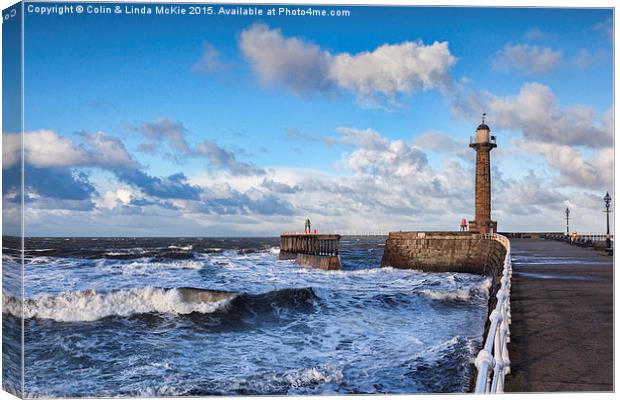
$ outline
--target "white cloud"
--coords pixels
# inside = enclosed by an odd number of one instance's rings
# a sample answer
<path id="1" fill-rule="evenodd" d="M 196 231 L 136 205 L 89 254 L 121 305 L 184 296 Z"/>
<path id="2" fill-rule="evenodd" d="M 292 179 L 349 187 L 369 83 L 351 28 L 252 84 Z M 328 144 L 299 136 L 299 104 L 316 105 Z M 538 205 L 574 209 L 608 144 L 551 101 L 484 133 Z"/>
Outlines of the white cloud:
<path id="1" fill-rule="evenodd" d="M 529 30 L 525 33 L 524 38 L 528 40 L 539 40 L 548 38 L 551 35 L 537 27 L 536 27 Z"/>
<path id="2" fill-rule="evenodd" d="M 346 53 L 335 55 L 329 69 L 329 76 L 338 86 L 354 93 L 361 98 L 371 98 L 377 93 L 393 99 L 399 93 L 410 93 L 417 90 L 443 89 L 451 83 L 450 68 L 455 64 L 456 59 L 450 52 L 447 42 L 435 42 L 430 45 L 425 45 L 420 41 L 391 45 L 385 44 L 370 52 L 366 51 L 353 55 Z"/>
<path id="3" fill-rule="evenodd" d="M 490 126 L 495 130 L 508 129 L 521 130 L 525 139 L 532 141 L 573 146 L 584 146 L 592 148 L 602 148 L 611 146 L 613 142 L 613 109 L 610 109 L 600 117 L 593 108 L 581 105 L 561 106 L 551 88 L 539 83 L 525 83 L 520 89 L 519 94 L 507 96 L 495 96 L 488 93 L 481 93 L 469 96 L 470 101 L 462 102 L 455 107 L 458 113 L 469 118 L 477 118 L 483 112 L 487 112 Z"/>
<path id="4" fill-rule="evenodd" d="M 425 153 L 402 140 L 391 140 L 381 136 L 373 129 L 360 130 L 353 128 L 342 127 L 336 129 L 342 136 L 340 140 L 344 143 L 353 145 L 357 148 L 352 152 L 343 156 L 342 162 L 348 170 L 360 174 L 378 175 L 387 179 L 394 177 L 411 177 L 425 171 L 428 163 Z"/>
<path id="5" fill-rule="evenodd" d="M 591 210 L 594 210 L 599 218 L 601 214 L 599 214 L 603 209 L 604 205 L 603 198 L 604 194 L 608 191 L 600 191 L 595 194 L 586 192 L 585 191 L 577 192 L 572 193 L 570 197 L 566 202 L 567 206 L 573 209 L 579 208 Z M 610 188 L 609 192 L 612 197 L 615 197 L 613 192 Z M 601 222 L 603 221 L 599 219 Z"/>
<path id="6" fill-rule="evenodd" d="M 249 190 L 259 190 L 264 196 L 273 195 L 290 204 L 292 213 L 289 218 L 278 222 L 281 229 L 295 229 L 307 215 L 320 230 L 372 230 L 434 228 L 451 226 L 470 211 L 473 201 L 473 187 L 469 179 L 471 172 L 464 170 L 459 161 L 448 161 L 442 170 L 436 171 L 429 166 L 423 151 L 402 140 L 392 140 L 371 129 L 359 129 L 343 127 L 337 129 L 338 136 L 329 138 L 328 143 L 345 146 L 350 149 L 342 155 L 338 164 L 346 170 L 347 174 L 322 172 L 313 170 L 294 168 L 271 168 L 266 177 L 232 177 L 212 174 L 191 178 L 191 182 L 204 185 L 205 190 L 224 196 L 231 191 L 245 193 Z"/>
<path id="7" fill-rule="evenodd" d="M 527 75 L 536 75 L 548 73 L 556 68 L 562 62 L 562 51 L 540 46 L 524 44 L 506 44 L 503 49 L 496 53 L 493 57 L 493 68 L 499 71 L 506 72 L 515 71 Z"/>
<path id="8" fill-rule="evenodd" d="M 419 147 L 424 150 L 439 152 L 457 152 L 467 148 L 467 144 L 463 141 L 457 140 L 445 133 L 434 131 L 428 131 L 416 136 L 412 141 L 412 144 Z"/>
<path id="9" fill-rule="evenodd" d="M 132 126 L 133 129 L 142 133 L 149 141 L 140 145 L 139 150 L 147 152 L 153 152 L 161 145 L 166 142 L 176 151 L 186 154 L 191 152 L 190 147 L 185 138 L 186 129 L 182 123 L 165 118 L 158 119 L 144 122 L 138 126 Z"/>
<path id="10" fill-rule="evenodd" d="M 83 164 L 88 162 L 88 156 L 84 149 L 74 145 L 72 141 L 66 138 L 58 136 L 55 132 L 47 130 L 40 130 L 36 131 L 23 133 L 23 144 L 25 161 L 36 167 L 60 167 L 70 165 Z M 21 158 L 22 138 L 21 134 L 16 133 L 3 135 L 3 169 L 9 168 L 18 162 Z"/>
<path id="11" fill-rule="evenodd" d="M 420 41 L 414 42 L 409 41 L 398 44 L 385 44 L 372 51 L 366 51 L 355 54 L 343 53 L 334 54 L 298 37 L 286 38 L 279 29 L 271 29 L 265 24 L 257 23 L 241 33 L 239 46 L 261 80 L 265 84 L 278 83 L 299 94 L 307 94 L 318 91 L 325 91 L 335 88 L 353 93 L 361 103 L 368 105 L 377 105 L 377 96 L 393 100 L 399 95 L 411 93 L 418 90 L 443 89 L 451 83 L 450 69 L 457 60 L 450 52 L 447 42 L 435 42 L 428 46 Z"/>
<path id="12" fill-rule="evenodd" d="M 323 51 L 317 46 L 298 38 L 285 38 L 279 29 L 271 29 L 265 24 L 257 23 L 241 33 L 239 45 L 244 55 L 248 59 L 263 84 L 279 83 L 299 94 L 330 88 L 331 83 L 328 79 L 328 65 L 332 57 L 327 51 Z"/>
<path id="13" fill-rule="evenodd" d="M 99 208 L 109 209 L 113 209 L 120 205 L 128 205 L 131 201 L 132 197 L 135 197 L 135 195 L 131 190 L 124 188 L 119 188 L 113 191 L 106 191 L 96 202 Z"/>
<path id="14" fill-rule="evenodd" d="M 218 146 L 213 140 L 206 139 L 195 146 L 195 148 L 191 154 L 201 156 L 207 158 L 211 166 L 216 169 L 222 169 L 227 171 L 234 175 L 264 175 L 265 171 L 251 163 L 248 163 L 237 160 L 235 154 Z"/>
<path id="15" fill-rule="evenodd" d="M 226 170 L 234 175 L 263 175 L 265 171 L 251 163 L 239 161 L 236 154 L 242 153 L 243 149 L 237 149 L 233 152 L 219 146 L 212 140 L 206 139 L 192 147 L 186 140 L 186 135 L 188 131 L 182 123 L 178 121 L 174 121 L 167 118 L 161 118 L 151 121 L 144 122 L 131 128 L 141 133 L 148 139 L 148 143 L 142 143 L 137 150 L 152 153 L 162 148 L 166 142 L 169 148 L 174 152 L 173 156 L 177 162 L 181 163 L 188 158 L 199 157 L 206 158 L 213 169 L 217 169 Z"/>
<path id="16" fill-rule="evenodd" d="M 494 131 L 513 130 L 522 132 L 523 138 L 514 142 L 518 150 L 542 156 L 553 172 L 557 172 L 560 178 L 550 184 L 555 187 L 559 185 L 600 190 L 611 186 L 613 178 L 613 107 L 600 116 L 593 108 L 582 105 L 561 106 L 553 91 L 548 86 L 538 83 L 525 83 L 516 95 L 497 96 L 487 93 L 481 93 L 469 96 L 472 101 L 462 102 L 459 106 L 463 116 L 474 118 L 484 112 L 488 113 L 488 123 Z"/>
<path id="17" fill-rule="evenodd" d="M 508 179 L 497 182 L 500 187 L 497 193 L 497 197 L 495 202 L 495 206 L 501 209 L 503 215 L 515 215 L 524 216 L 542 213 L 544 208 L 552 207 L 556 207 L 567 198 L 559 192 L 547 182 L 530 170 L 527 175 L 519 179 Z"/>
<path id="18" fill-rule="evenodd" d="M 599 64 L 603 64 L 607 62 L 611 62 L 611 58 L 608 53 L 601 49 L 595 51 L 591 51 L 587 49 L 582 48 L 576 56 L 574 57 L 573 62 L 574 65 L 581 70 L 586 70 L 594 66 Z"/>
<path id="19" fill-rule="evenodd" d="M 614 29 L 613 22 L 612 18 L 610 17 L 606 19 L 605 20 L 598 23 L 594 26 L 594 30 L 598 31 L 604 35 L 604 36 L 610 40 L 613 40 Z"/>
<path id="20" fill-rule="evenodd" d="M 593 56 L 588 50 L 584 48 L 585 49 L 581 49 L 577 56 L 575 57 L 575 61 L 574 61 L 578 68 L 585 70 L 587 69 L 593 64 L 594 60 L 593 61 Z"/>
<path id="21" fill-rule="evenodd" d="M 19 162 L 21 158 L 22 138 L 21 134 L 6 133 L 2 133 L 2 157 L 3 169 L 9 168 Z"/>
<path id="22" fill-rule="evenodd" d="M 209 43 L 205 43 L 203 46 L 203 51 L 200 58 L 192 65 L 192 71 L 198 73 L 204 73 L 208 74 L 218 72 L 228 68 L 229 64 L 223 61 L 219 50 Z"/>
<path id="23" fill-rule="evenodd" d="M 112 137 L 102 132 L 96 132 L 94 133 L 81 133 L 80 135 L 87 143 L 91 145 L 93 149 L 87 152 L 88 158 L 84 165 L 97 166 L 107 168 L 138 168 L 141 166 L 133 158 L 126 149 L 124 145 L 118 138 Z"/>
<path id="24" fill-rule="evenodd" d="M 341 145 L 347 149 L 340 158 L 340 164 L 348 173 L 329 173 L 304 169 L 269 168 L 262 176 L 231 175 L 227 170 L 217 170 L 188 178 L 186 184 L 196 189 L 199 199 L 189 196 L 172 198 L 165 202 L 133 185 L 119 180 L 92 197 L 97 207 L 88 214 L 88 225 L 79 218 L 79 204 L 72 204 L 72 210 L 58 210 L 59 205 L 45 198 L 28 207 L 37 229 L 46 232 L 46 223 L 69 221 L 75 226 L 75 232 L 83 232 L 86 225 L 94 229 L 91 233 L 104 234 L 120 227 L 128 234 L 148 234 L 149 229 L 159 229 L 170 234 L 276 234 L 282 230 L 297 230 L 307 216 L 320 231 L 359 231 L 401 229 L 456 229 L 459 219 L 473 217 L 474 173 L 469 164 L 456 160 L 448 160 L 439 168 L 430 167 L 424 152 L 412 143 L 389 138 L 374 130 L 343 127 L 337 129 L 338 135 L 331 138 L 330 143 Z M 607 149 L 594 157 L 584 160 L 582 155 L 573 153 L 562 154 L 549 164 L 570 170 L 570 160 L 579 159 L 576 171 L 585 176 L 560 175 L 561 179 L 577 179 L 578 190 L 574 197 L 562 192 L 550 182 L 531 174 L 520 179 L 505 179 L 495 171 L 493 177 L 494 196 L 494 214 L 503 228 L 518 229 L 526 225 L 529 229 L 549 229 L 552 224 L 541 216 L 561 207 L 571 198 L 578 202 L 579 196 L 593 198 L 591 194 L 583 191 L 581 184 L 596 179 L 610 179 L 590 176 L 595 170 L 609 167 L 613 161 L 613 151 Z M 96 135 L 88 138 L 87 144 L 105 149 L 112 154 L 118 149 Z M 550 145 L 544 150 L 552 155 L 555 148 Z M 580 216 L 589 212 L 580 209 Z M 570 146 L 559 147 L 562 152 Z"/>
<path id="25" fill-rule="evenodd" d="M 72 167 L 100 166 L 105 167 L 137 167 L 137 163 L 129 154 L 122 143 L 117 139 L 100 132 L 90 134 L 86 133 L 79 134 L 90 145 L 90 149 L 76 144 L 73 141 L 50 130 L 39 130 L 23 133 L 23 146 L 25 162 L 37 168 Z M 3 139 L 3 170 L 17 164 L 20 158 L 22 134 L 4 134 Z"/>
<path id="26" fill-rule="evenodd" d="M 613 148 L 604 149 L 599 152 L 592 158 L 586 159 L 578 149 L 570 146 L 539 142 L 532 142 L 524 140 L 515 141 L 516 145 L 533 153 L 542 155 L 550 166 L 557 170 L 560 174 L 560 179 L 559 184 L 565 186 L 571 186 L 601 190 L 613 186 Z"/>

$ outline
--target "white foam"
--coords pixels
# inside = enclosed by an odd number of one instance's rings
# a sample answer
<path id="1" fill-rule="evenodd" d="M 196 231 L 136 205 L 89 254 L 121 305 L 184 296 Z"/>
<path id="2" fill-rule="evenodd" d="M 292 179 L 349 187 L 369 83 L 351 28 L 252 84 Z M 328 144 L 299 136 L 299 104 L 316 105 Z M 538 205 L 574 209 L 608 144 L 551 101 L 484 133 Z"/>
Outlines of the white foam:
<path id="1" fill-rule="evenodd" d="M 176 261 L 148 262 L 139 261 L 131 262 L 123 267 L 144 268 L 163 268 L 170 267 L 184 269 L 190 269 L 199 270 L 203 268 L 203 264 L 201 261 L 193 260 L 174 260 Z"/>
<path id="2" fill-rule="evenodd" d="M 478 292 L 479 291 L 488 295 L 488 292 L 491 287 L 492 283 L 491 278 L 487 278 L 482 282 L 478 288 Z"/>
<path id="3" fill-rule="evenodd" d="M 142 275 L 160 270 L 165 270 L 171 268 L 178 269 L 199 270 L 204 267 L 203 262 L 199 260 L 181 260 L 159 261 L 154 262 L 149 258 L 142 258 L 127 263 L 123 262 L 110 263 L 105 260 L 100 261 L 99 266 L 105 270 L 120 270 L 123 274 L 130 275 L 135 274 Z"/>
<path id="4" fill-rule="evenodd" d="M 132 256 L 145 254 L 149 252 L 150 251 L 139 247 L 135 247 L 137 248 L 123 249 L 117 249 L 117 251 L 110 251 L 103 254 L 106 256 Z"/>
<path id="5" fill-rule="evenodd" d="M 135 314 L 156 312 L 161 313 L 188 314 L 193 312 L 206 313 L 211 313 L 223 308 L 238 295 L 232 293 L 197 291 L 200 295 L 189 298 L 183 291 L 188 289 L 165 289 L 148 287 L 140 288 L 125 289 L 109 292 L 98 293 L 94 290 L 90 290 L 75 292 L 64 292 L 55 296 L 49 295 L 40 295 L 23 301 L 23 318 L 31 318 L 50 319 L 63 322 L 74 321 L 92 321 L 113 315 L 124 316 Z M 3 311 L 21 318 L 21 307 L 22 303 L 19 298 L 15 298 L 3 293 Z"/>
<path id="6" fill-rule="evenodd" d="M 478 286 L 466 289 L 444 290 L 434 290 L 426 289 L 419 292 L 426 297 L 436 300 L 448 300 L 467 301 L 471 299 L 472 295 L 476 295 L 479 294 L 488 296 L 488 292 L 491 285 L 491 278 L 486 278 Z M 455 276 L 452 275 L 448 277 L 451 282 L 455 281 Z"/>
<path id="7" fill-rule="evenodd" d="M 337 384 L 341 384 L 344 378 L 342 370 L 334 367 L 313 367 L 309 368 L 305 368 L 300 370 L 290 371 L 286 373 L 284 377 L 289 385 L 293 388 L 300 388 L 315 384 L 334 382 Z"/>
<path id="8" fill-rule="evenodd" d="M 464 340 L 461 336 L 457 335 L 449 339 L 435 344 L 420 351 L 415 354 L 416 357 L 420 357 L 425 359 L 429 361 L 435 359 L 440 356 L 443 351 L 458 344 L 460 340 Z M 465 339 L 467 343 L 468 350 L 470 350 L 470 354 L 473 354 L 474 349 L 472 345 L 472 341 Z"/>
<path id="9" fill-rule="evenodd" d="M 469 300 L 471 296 L 469 290 L 463 289 L 459 289 L 452 291 L 437 291 L 427 289 L 420 291 L 424 296 L 436 300 L 456 300 L 465 301 Z"/>
<path id="10" fill-rule="evenodd" d="M 189 251 L 193 249 L 193 245 L 181 246 L 170 245 L 169 247 L 168 245 L 168 249 L 174 249 L 186 251 Z"/>
<path id="11" fill-rule="evenodd" d="M 184 395 L 184 391 L 181 390 L 170 385 L 164 385 L 159 387 L 148 387 L 140 389 L 138 391 L 135 395 L 135 397 L 145 398 L 160 397 L 180 397 Z"/>

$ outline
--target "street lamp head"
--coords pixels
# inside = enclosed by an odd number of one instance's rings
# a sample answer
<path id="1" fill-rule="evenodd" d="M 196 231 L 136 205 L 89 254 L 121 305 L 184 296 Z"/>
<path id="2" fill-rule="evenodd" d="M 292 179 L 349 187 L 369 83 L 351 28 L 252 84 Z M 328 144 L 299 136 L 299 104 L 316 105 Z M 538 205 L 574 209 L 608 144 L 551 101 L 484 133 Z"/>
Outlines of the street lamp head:
<path id="1" fill-rule="evenodd" d="M 608 192 L 607 192 L 605 196 L 604 195 L 604 199 L 606 207 L 609 207 L 611 203 L 612 198 L 611 197 Z"/>
<path id="2" fill-rule="evenodd" d="M 568 217 L 570 214 L 570 209 L 567 207 L 565 211 L 566 216 Z"/>

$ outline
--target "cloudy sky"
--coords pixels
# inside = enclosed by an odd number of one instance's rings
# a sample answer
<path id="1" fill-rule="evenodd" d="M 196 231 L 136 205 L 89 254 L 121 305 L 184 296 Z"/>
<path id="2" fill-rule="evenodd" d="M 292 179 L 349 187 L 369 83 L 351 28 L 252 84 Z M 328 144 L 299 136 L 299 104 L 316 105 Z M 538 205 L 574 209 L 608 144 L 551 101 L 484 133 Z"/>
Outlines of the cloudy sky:
<path id="1" fill-rule="evenodd" d="M 613 129 L 612 10 L 443 8 L 354 8 L 349 17 L 302 18 L 298 17 L 162 16 L 96 15 L 26 16 L 25 47 L 25 109 L 26 235 L 186 236 L 275 235 L 284 230 L 301 230 L 307 216 L 320 231 L 455 230 L 461 218 L 473 218 L 473 150 L 466 146 L 484 111 L 499 146 L 492 152 L 493 214 L 501 230 L 564 230 L 564 208 L 571 207 L 572 226 L 579 231 L 604 231 L 603 194 L 613 189 Z M 3 126 L 4 217 L 6 234 L 16 226 L 14 177 L 19 173 L 19 126 Z"/>

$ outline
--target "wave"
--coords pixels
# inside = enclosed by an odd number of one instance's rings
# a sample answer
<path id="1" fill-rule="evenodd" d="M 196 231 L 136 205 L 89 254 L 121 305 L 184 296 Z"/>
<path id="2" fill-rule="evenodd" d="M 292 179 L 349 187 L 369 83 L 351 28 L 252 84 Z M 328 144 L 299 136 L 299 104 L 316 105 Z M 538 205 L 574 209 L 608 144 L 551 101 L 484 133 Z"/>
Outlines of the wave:
<path id="1" fill-rule="evenodd" d="M 204 266 L 203 262 L 198 260 L 165 260 L 146 258 L 133 261 L 128 263 L 107 265 L 108 268 L 119 269 L 125 272 L 130 272 L 134 270 L 145 272 L 144 270 L 163 268 L 171 268 L 201 270 Z"/>
<path id="2" fill-rule="evenodd" d="M 466 301 L 471 298 L 470 290 L 464 289 L 460 289 L 453 291 L 436 291 L 428 289 L 420 291 L 424 296 L 436 300 L 453 300 Z"/>
<path id="3" fill-rule="evenodd" d="M 456 336 L 450 339 L 443 341 L 416 353 L 406 363 L 412 367 L 404 376 L 417 382 L 419 393 L 462 393 L 467 391 L 473 370 L 472 365 L 480 345 L 478 339 L 464 336 Z"/>
<path id="4" fill-rule="evenodd" d="M 124 251 L 105 252 L 102 256 L 107 259 L 125 259 L 148 258 L 155 260 L 167 260 L 172 259 L 181 260 L 194 259 L 195 257 L 194 253 L 190 252 L 192 246 L 182 247 L 177 247 L 171 246 L 167 250 L 147 249 L 149 250 L 137 249 L 131 249 Z"/>
<path id="5" fill-rule="evenodd" d="M 168 249 L 174 249 L 186 251 L 190 251 L 193 249 L 193 245 L 189 244 L 191 245 L 181 246 L 172 245 L 168 246 Z"/>
<path id="6" fill-rule="evenodd" d="M 43 295 L 28 299 L 23 302 L 23 318 L 51 319 L 62 322 L 77 321 L 92 321 L 113 315 L 122 316 L 144 313 L 163 313 L 186 314 L 194 312 L 205 313 L 211 313 L 224 306 L 237 295 L 236 293 L 193 289 L 189 288 L 167 289 L 149 287 L 138 289 L 124 289 L 107 292 L 99 293 L 94 290 L 89 290 L 74 292 L 65 292 L 55 296 Z M 21 316 L 21 299 L 3 295 L 3 311 L 16 316 Z"/>
<path id="7" fill-rule="evenodd" d="M 111 258 L 140 257 L 146 254 L 151 252 L 142 248 L 132 248 L 130 249 L 117 249 L 114 251 L 108 251 L 103 253 L 103 256 L 107 258 Z"/>
<path id="8" fill-rule="evenodd" d="M 273 255 L 279 255 L 280 251 L 280 247 L 278 246 L 272 246 L 274 247 L 270 247 L 266 252 Z"/>
<path id="9" fill-rule="evenodd" d="M 457 301 L 469 301 L 472 297 L 479 296 L 487 296 L 489 292 L 489 288 L 491 287 L 491 279 L 487 277 L 480 285 L 465 289 L 445 290 L 437 290 L 425 289 L 420 291 L 421 294 L 426 297 L 434 300 Z"/>
<path id="10" fill-rule="evenodd" d="M 29 260 L 35 261 L 44 257 L 53 257 L 59 259 L 98 259 L 127 260 L 143 258 L 150 258 L 158 260 L 179 259 L 177 260 L 194 259 L 195 255 L 191 250 L 191 246 L 179 247 L 172 246 L 168 248 L 144 248 L 138 247 L 132 248 L 96 249 L 74 249 L 70 250 L 64 249 L 26 249 L 24 253 L 25 257 Z"/>
<path id="11" fill-rule="evenodd" d="M 217 312 L 227 312 L 230 308 L 243 309 L 251 308 L 257 312 L 295 306 L 317 298 L 312 288 L 274 290 L 260 294 L 253 294 L 192 288 L 165 288 L 147 287 L 141 288 L 122 289 L 100 293 L 94 290 L 61 293 L 57 295 L 41 295 L 23 300 L 3 293 L 3 312 L 19 318 L 23 315 L 24 319 L 49 319 L 60 322 L 93 321 L 112 316 L 126 317 L 137 314 L 150 314 L 154 313 L 184 315 L 196 313 L 201 314 L 211 314 Z"/>
<path id="12" fill-rule="evenodd" d="M 143 248 L 143 247 L 101 249 L 84 249 L 74 250 L 47 248 L 39 249 L 26 249 L 25 254 L 26 258 L 31 262 L 38 262 L 38 260 L 47 257 L 51 257 L 59 259 L 98 259 L 121 260 L 149 259 L 153 261 L 180 260 L 185 260 L 200 259 L 212 254 L 227 254 L 237 256 L 244 256 L 254 254 L 262 254 L 279 255 L 279 247 L 270 247 L 264 248 L 260 247 L 238 248 L 227 249 L 222 247 L 210 247 L 195 249 L 195 245 L 171 245 L 164 247 Z M 9 252 L 4 250 L 3 255 Z"/>

